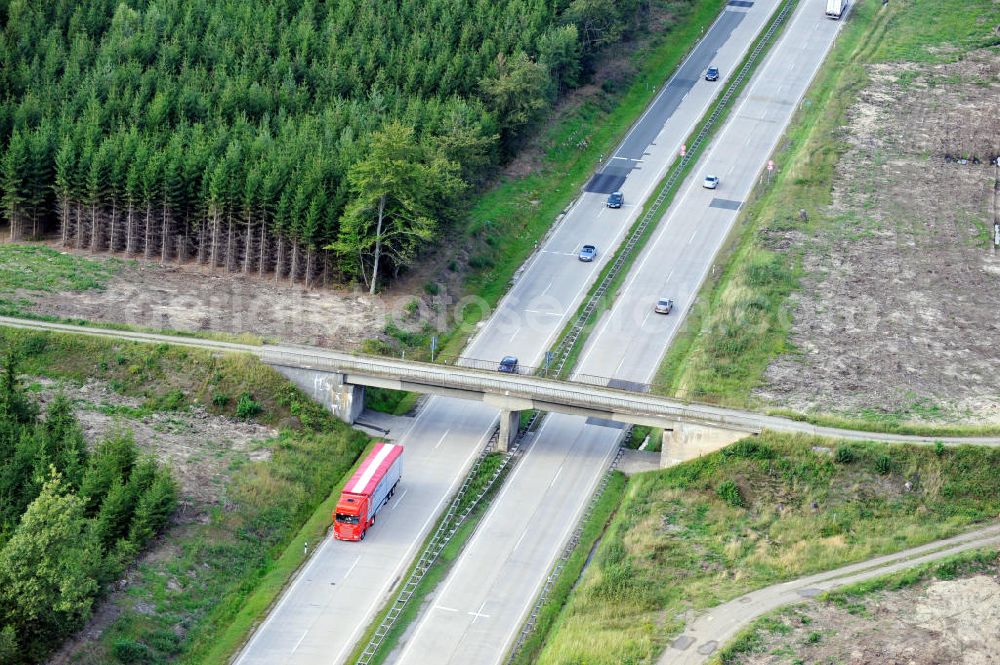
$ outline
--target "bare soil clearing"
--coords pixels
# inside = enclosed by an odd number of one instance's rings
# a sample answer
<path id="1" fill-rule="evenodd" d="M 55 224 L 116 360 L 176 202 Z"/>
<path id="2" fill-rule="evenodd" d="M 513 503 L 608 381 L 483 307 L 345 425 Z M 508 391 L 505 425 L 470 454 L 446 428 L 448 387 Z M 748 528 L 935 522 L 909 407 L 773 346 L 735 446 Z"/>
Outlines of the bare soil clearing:
<path id="1" fill-rule="evenodd" d="M 841 663 L 853 665 L 995 665 L 1000 662 L 1000 566 L 995 566 L 992 574 L 979 574 L 963 579 L 933 581 L 897 591 L 880 592 L 848 607 L 814 601 L 785 610 L 780 618 L 787 628 L 764 633 L 763 653 L 742 655 L 731 662 L 745 665 L 776 665 L 780 663 Z"/>
<path id="2" fill-rule="evenodd" d="M 998 210 L 1000 168 L 988 162 L 1000 155 L 1000 118 L 995 109 L 1000 93 L 1000 51 L 980 49 L 958 63 L 938 65 L 892 63 L 868 67 L 869 82 L 850 111 L 850 124 L 842 129 L 842 140 L 848 147 L 838 166 L 832 202 L 824 221 L 809 235 L 796 231 L 768 231 L 770 248 L 802 254 L 803 288 L 792 297 L 792 341 L 801 352 L 772 362 L 757 396 L 802 412 L 813 410 L 854 415 L 898 414 L 912 420 L 1000 423 L 1000 352 L 995 342 L 1000 332 L 1000 254 L 990 247 L 989 238 Z"/>
<path id="3" fill-rule="evenodd" d="M 140 400 L 116 393 L 102 382 L 92 381 L 81 385 L 38 378 L 28 380 L 39 388 L 38 397 L 42 404 L 48 403 L 54 395 L 60 392 L 70 399 L 88 445 L 92 445 L 114 431 L 124 429 L 131 431 L 140 450 L 155 457 L 169 467 L 180 485 L 179 507 L 174 520 L 177 525 L 202 519 L 209 508 L 219 503 L 233 464 L 267 459 L 271 452 L 261 444 L 276 435 L 278 431 L 255 423 L 212 414 L 197 406 L 178 411 L 142 413 Z"/>
<path id="4" fill-rule="evenodd" d="M 42 293 L 19 292 L 16 296 L 30 299 L 35 304 L 27 308 L 35 313 L 64 318 L 79 318 L 97 322 L 114 322 L 161 329 L 247 333 L 289 342 L 350 349 L 383 330 L 389 314 L 399 318 L 403 306 L 414 298 L 389 295 L 371 297 L 359 290 L 307 289 L 303 286 L 218 271 L 214 272 L 195 266 L 178 267 L 139 262 L 124 267 L 100 290 Z M 94 255 L 94 260 L 103 260 L 103 255 Z"/>

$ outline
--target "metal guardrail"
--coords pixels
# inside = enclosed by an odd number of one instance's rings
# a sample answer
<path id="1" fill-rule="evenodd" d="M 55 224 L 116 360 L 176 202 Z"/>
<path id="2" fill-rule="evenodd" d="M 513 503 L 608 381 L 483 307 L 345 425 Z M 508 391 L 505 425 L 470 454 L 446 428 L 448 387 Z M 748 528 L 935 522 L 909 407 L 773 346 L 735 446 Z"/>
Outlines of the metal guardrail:
<path id="1" fill-rule="evenodd" d="M 389 610 L 379 624 L 357 660 L 355 665 L 370 665 L 390 632 L 415 594 L 420 583 L 457 531 L 503 475 L 517 455 L 524 437 L 533 427 L 539 417 L 537 410 L 505 454 L 500 464 L 485 484 L 460 513 L 459 508 L 470 490 L 472 481 L 499 438 L 499 426 L 495 429 L 489 441 L 466 476 L 462 485 L 455 494 L 438 526 L 407 579 L 398 592 Z"/>
<path id="2" fill-rule="evenodd" d="M 684 174 L 686 167 L 699 152 L 702 145 L 707 139 L 714 125 L 749 73 L 763 49 L 769 42 L 785 19 L 794 4 L 794 0 L 788 0 L 765 34 L 760 38 L 741 69 L 731 81 L 723 95 L 676 167 L 671 171 L 659 193 L 623 245 L 610 269 L 601 280 L 568 332 L 551 350 L 553 361 L 549 369 L 555 377 L 560 375 L 570 354 L 587 324 L 594 315 L 601 300 L 607 293 L 611 285 L 624 268 L 650 224 L 660 215 L 662 206 L 677 182 Z"/>

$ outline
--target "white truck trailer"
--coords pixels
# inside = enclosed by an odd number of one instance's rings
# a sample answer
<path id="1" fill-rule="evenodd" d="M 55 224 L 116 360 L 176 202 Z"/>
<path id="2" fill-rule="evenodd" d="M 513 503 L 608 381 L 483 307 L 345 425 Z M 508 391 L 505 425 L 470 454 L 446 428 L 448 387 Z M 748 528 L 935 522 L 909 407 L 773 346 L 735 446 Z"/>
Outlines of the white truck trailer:
<path id="1" fill-rule="evenodd" d="M 827 0 L 826 8 L 825 17 L 835 20 L 839 20 L 847 9 L 847 0 Z"/>

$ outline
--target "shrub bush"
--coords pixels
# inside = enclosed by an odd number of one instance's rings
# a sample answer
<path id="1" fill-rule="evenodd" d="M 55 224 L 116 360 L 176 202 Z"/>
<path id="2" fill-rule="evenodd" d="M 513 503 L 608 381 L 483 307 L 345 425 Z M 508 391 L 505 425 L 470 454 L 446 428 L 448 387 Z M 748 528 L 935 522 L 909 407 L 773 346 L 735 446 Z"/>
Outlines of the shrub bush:
<path id="1" fill-rule="evenodd" d="M 128 664 L 135 663 L 144 663 L 149 661 L 149 649 L 145 644 L 127 639 L 119 639 L 113 645 L 113 655 L 119 662 Z"/>
<path id="2" fill-rule="evenodd" d="M 261 405 L 257 402 L 249 392 L 244 392 L 239 397 L 236 408 L 236 417 L 244 419 L 249 419 L 260 413 L 262 409 Z"/>
<path id="3" fill-rule="evenodd" d="M 739 487 L 733 480 L 725 480 L 718 486 L 716 491 L 718 496 L 729 505 L 733 507 L 745 507 L 745 502 Z"/>
<path id="4" fill-rule="evenodd" d="M 835 455 L 835 461 L 840 464 L 849 464 L 855 461 L 855 454 L 853 449 L 850 446 L 842 445 L 837 447 Z"/>
<path id="5" fill-rule="evenodd" d="M 752 438 L 747 438 L 736 442 L 723 450 L 723 455 L 727 457 L 737 457 L 749 459 L 770 459 L 774 457 L 774 453 L 772 449 L 766 445 L 759 442 Z"/>

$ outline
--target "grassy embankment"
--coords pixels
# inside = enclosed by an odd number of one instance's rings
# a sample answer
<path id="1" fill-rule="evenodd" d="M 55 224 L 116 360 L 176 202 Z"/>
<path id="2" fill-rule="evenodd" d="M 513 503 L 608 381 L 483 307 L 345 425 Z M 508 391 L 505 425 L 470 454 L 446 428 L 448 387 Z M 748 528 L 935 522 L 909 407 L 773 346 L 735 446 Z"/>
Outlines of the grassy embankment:
<path id="1" fill-rule="evenodd" d="M 766 433 L 713 454 L 664 470 L 635 476 L 629 482 L 624 499 L 586 572 L 560 615 L 536 663 L 588 662 L 593 665 L 650 662 L 682 627 L 684 612 L 713 606 L 750 590 L 956 534 L 971 523 L 992 519 L 1000 512 L 1000 450 L 971 447 L 949 448 L 850 443 L 828 450 L 829 440 Z"/>
<path id="2" fill-rule="evenodd" d="M 302 542 L 321 540 L 329 520 L 329 498 L 366 445 L 367 438 L 338 422 L 275 372 L 252 357 L 234 355 L 215 357 L 208 353 L 165 345 L 146 345 L 96 338 L 0 328 L 0 349 L 14 348 L 21 357 L 21 370 L 27 374 L 80 383 L 96 378 L 122 394 L 145 399 L 142 408 L 124 416 L 139 417 L 152 411 L 178 410 L 197 403 L 213 413 L 246 417 L 281 428 L 281 434 L 261 445 L 270 451 L 270 460 L 252 463 L 244 459 L 232 468 L 224 504 L 213 508 L 205 521 L 174 526 L 168 534 L 170 555 L 143 562 L 135 570 L 121 604 L 123 611 L 99 639 L 84 646 L 78 663 L 118 663 L 141 654 L 141 662 L 202 662 L 221 645 L 236 646 L 304 558 Z"/>
<path id="3" fill-rule="evenodd" d="M 793 252 L 776 252 L 766 246 L 767 234 L 795 230 L 809 236 L 837 222 L 827 213 L 837 163 L 847 147 L 840 134 L 848 110 L 867 83 L 866 64 L 902 60 L 914 62 L 957 58 L 966 49 L 984 46 L 989 40 L 979 19 L 990 11 L 991 0 L 962 1 L 900 0 L 883 8 L 877 1 L 857 2 L 817 80 L 807 93 L 774 160 L 778 167 L 772 182 L 755 190 L 739 221 L 740 230 L 725 268 L 716 280 L 707 282 L 698 298 L 705 306 L 693 310 L 659 369 L 655 382 L 662 392 L 683 398 L 737 406 L 764 407 L 753 400 L 752 393 L 770 362 L 779 355 L 797 352 L 788 339 L 791 323 L 787 299 L 798 287 L 801 274 L 800 256 Z M 975 435 L 998 431 L 996 427 L 960 426 L 937 427 L 907 422 L 922 414 L 917 403 L 910 411 L 888 414 L 874 411 L 848 416 L 780 413 L 821 425 L 900 433 Z M 807 211 L 807 220 L 800 219 L 799 210 Z M 957 48 L 936 48 L 946 43 Z"/>
<path id="4" fill-rule="evenodd" d="M 861 582 L 821 595 L 817 600 L 834 604 L 853 614 L 861 614 L 870 616 L 864 602 L 867 597 L 882 591 L 895 591 L 933 580 L 950 580 L 977 574 L 995 572 L 998 562 L 998 551 L 991 549 L 964 552 L 932 563 L 915 566 L 906 570 Z M 791 605 L 774 611 L 756 620 L 728 643 L 710 660 L 710 665 L 732 665 L 741 661 L 741 656 L 761 653 L 767 634 L 787 635 L 792 629 L 792 622 L 802 623 L 809 620 L 799 605 Z"/>
<path id="5" fill-rule="evenodd" d="M 669 72 L 673 71 L 690 50 L 704 28 L 712 22 L 724 4 L 721 0 L 666 3 L 671 15 L 665 30 L 651 38 L 647 47 L 638 49 L 629 60 L 636 73 L 616 86 L 604 81 L 600 92 L 579 106 L 572 106 L 539 130 L 542 150 L 539 166 L 526 176 L 503 178 L 479 196 L 465 219 L 464 236 L 483 240 L 468 261 L 470 273 L 463 283 L 463 293 L 476 296 L 482 306 L 465 307 L 452 329 L 438 334 L 440 344 L 435 359 L 447 363 L 457 359 L 481 320 L 493 309 L 508 290 L 513 277 L 560 214 L 577 197 L 603 155 L 609 155 L 658 92 Z M 431 330 L 411 334 L 393 326 L 387 329 L 398 345 L 386 350 L 396 354 L 405 349 L 407 357 L 429 360 Z M 377 389 L 369 391 L 368 407 L 402 415 L 411 409 L 415 396 Z"/>

